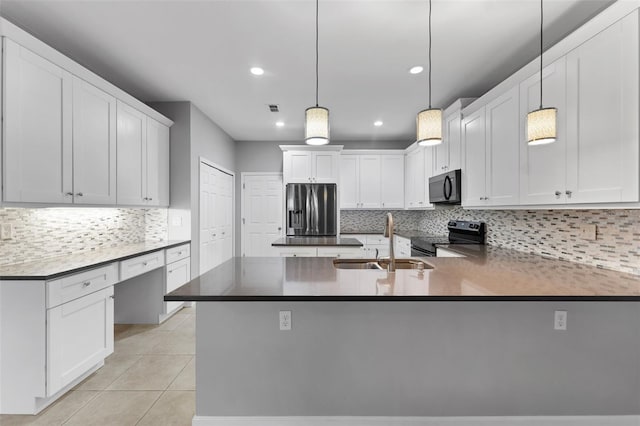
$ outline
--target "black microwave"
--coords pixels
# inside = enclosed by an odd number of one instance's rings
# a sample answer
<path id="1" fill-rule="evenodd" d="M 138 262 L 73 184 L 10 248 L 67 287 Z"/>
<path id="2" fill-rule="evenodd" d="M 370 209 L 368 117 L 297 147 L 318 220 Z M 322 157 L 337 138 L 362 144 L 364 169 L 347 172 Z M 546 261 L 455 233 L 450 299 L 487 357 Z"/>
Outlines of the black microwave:
<path id="1" fill-rule="evenodd" d="M 429 178 L 429 203 L 450 204 L 461 204 L 461 169 L 451 171 Z"/>

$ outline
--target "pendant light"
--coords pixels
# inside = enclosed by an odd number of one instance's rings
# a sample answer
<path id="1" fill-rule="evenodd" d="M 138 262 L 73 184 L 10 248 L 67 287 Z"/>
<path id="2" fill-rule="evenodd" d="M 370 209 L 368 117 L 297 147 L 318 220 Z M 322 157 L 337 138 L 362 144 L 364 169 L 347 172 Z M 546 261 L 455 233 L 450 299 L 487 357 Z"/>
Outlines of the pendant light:
<path id="1" fill-rule="evenodd" d="M 431 53 L 432 37 L 431 28 L 432 0 L 429 0 L 429 21 L 428 25 L 429 37 L 429 45 L 428 49 L 429 63 L 428 77 L 429 93 L 429 108 L 419 112 L 416 119 L 417 135 L 417 142 L 419 146 L 434 146 L 442 143 L 442 109 L 432 108 L 431 101 L 432 86 L 431 83 L 431 64 L 432 66 Z"/>
<path id="2" fill-rule="evenodd" d="M 527 141 L 530 146 L 547 144 L 555 142 L 556 138 L 556 126 L 557 108 L 543 108 L 542 96 L 543 74 L 542 76 L 543 66 L 543 0 L 540 0 L 540 91 L 540 105 L 539 109 L 529 112 L 527 116 Z"/>
<path id="3" fill-rule="evenodd" d="M 318 0 L 316 0 L 316 74 L 316 102 L 315 107 L 310 107 L 305 110 L 305 143 L 309 145 L 325 145 L 329 143 L 329 109 L 318 106 L 318 21 Z"/>

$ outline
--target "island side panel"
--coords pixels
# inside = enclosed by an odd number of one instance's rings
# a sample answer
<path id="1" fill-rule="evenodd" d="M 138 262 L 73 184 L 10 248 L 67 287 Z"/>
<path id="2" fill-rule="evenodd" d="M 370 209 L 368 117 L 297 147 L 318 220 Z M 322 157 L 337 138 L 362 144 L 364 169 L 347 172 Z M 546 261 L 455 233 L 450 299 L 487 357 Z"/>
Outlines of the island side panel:
<path id="1" fill-rule="evenodd" d="M 623 415 L 640 414 L 640 303 L 624 302 L 199 302 L 197 308 L 196 366 L 197 370 L 196 416 L 458 416 Z M 568 310 L 568 331 L 553 330 L 554 310 Z M 292 310 L 292 331 L 279 331 L 278 315 L 279 310 Z"/>

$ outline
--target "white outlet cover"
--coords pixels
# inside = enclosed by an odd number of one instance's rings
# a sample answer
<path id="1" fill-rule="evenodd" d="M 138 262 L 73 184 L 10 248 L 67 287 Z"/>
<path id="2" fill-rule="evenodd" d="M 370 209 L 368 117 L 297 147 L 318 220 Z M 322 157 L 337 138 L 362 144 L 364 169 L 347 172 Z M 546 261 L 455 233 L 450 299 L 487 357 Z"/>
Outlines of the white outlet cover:
<path id="1" fill-rule="evenodd" d="M 291 311 L 279 311 L 279 327 L 281 331 L 287 331 L 291 330 L 292 324 L 292 318 Z"/>

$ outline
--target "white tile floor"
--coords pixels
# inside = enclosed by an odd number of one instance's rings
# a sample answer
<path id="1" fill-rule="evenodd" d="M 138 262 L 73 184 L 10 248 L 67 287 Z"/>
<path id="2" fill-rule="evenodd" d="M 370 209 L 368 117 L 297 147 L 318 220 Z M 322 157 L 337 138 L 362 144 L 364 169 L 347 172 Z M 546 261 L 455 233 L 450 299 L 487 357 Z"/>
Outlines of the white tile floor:
<path id="1" fill-rule="evenodd" d="M 195 308 L 185 308 L 161 325 L 116 325 L 114 353 L 106 359 L 105 365 L 37 416 L 0 415 L 0 426 L 37 425 L 74 425 L 89 426 L 168 425 L 185 426 L 190 425 L 195 409 Z"/>

